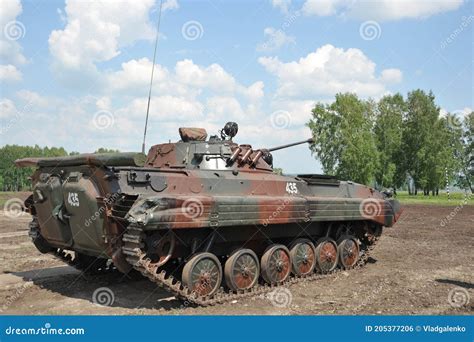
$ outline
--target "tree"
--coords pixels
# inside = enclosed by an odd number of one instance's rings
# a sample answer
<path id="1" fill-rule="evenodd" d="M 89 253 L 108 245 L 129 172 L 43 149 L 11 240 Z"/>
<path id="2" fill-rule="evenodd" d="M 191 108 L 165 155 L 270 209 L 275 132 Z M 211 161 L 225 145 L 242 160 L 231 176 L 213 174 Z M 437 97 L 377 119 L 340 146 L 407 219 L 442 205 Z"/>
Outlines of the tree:
<path id="1" fill-rule="evenodd" d="M 438 194 L 438 189 L 452 182 L 459 171 L 461 167 L 462 137 L 462 131 L 461 127 L 452 124 L 454 119 L 452 115 L 448 113 L 446 117 L 439 118 L 436 123 L 433 131 L 432 138 L 428 143 L 428 150 L 432 152 L 427 155 L 428 162 L 427 179 L 428 177 L 426 192 L 432 191 L 433 194 Z"/>
<path id="2" fill-rule="evenodd" d="M 273 173 L 280 175 L 284 174 L 283 173 L 283 169 L 281 168 L 275 168 L 274 166 L 273 171 Z"/>
<path id="3" fill-rule="evenodd" d="M 315 143 L 310 147 L 313 153 L 320 159 L 324 172 L 342 178 L 365 184 L 371 184 L 374 180 L 376 170 L 378 162 L 378 156 L 374 136 L 372 132 L 374 110 L 372 102 L 360 100 L 354 93 L 336 94 L 336 101 L 329 105 L 318 103 L 312 111 L 312 118 L 306 125 L 311 129 Z"/>
<path id="4" fill-rule="evenodd" d="M 472 112 L 464 118 L 462 129 L 463 127 L 463 133 L 461 141 L 461 149 L 460 158 L 461 162 L 460 173 L 460 178 L 458 184 L 463 187 L 468 188 L 474 193 L 473 181 L 474 177 L 474 112 Z"/>
<path id="5" fill-rule="evenodd" d="M 34 168 L 17 168 L 14 163 L 16 159 L 28 157 L 43 157 L 64 156 L 68 154 L 62 147 L 58 148 L 54 147 L 50 148 L 47 147 L 41 148 L 37 145 L 31 146 L 6 145 L 0 148 L 0 190 L 7 191 L 19 191 L 28 189 L 30 186 L 29 178 L 33 172 Z"/>
<path id="6" fill-rule="evenodd" d="M 436 158 L 432 158 L 436 151 L 432 149 L 433 142 L 436 138 L 436 127 L 439 114 L 439 108 L 434 104 L 435 97 L 431 92 L 427 94 L 422 90 L 419 89 L 408 93 L 407 100 L 407 109 L 403 124 L 402 141 L 402 157 L 400 165 L 400 171 L 413 179 L 415 184 L 415 196 L 417 193 L 417 189 L 423 189 L 425 196 L 429 185 L 429 180 L 432 169 L 436 163 Z"/>
<path id="7" fill-rule="evenodd" d="M 401 148 L 402 142 L 402 135 L 403 119 L 406 109 L 406 104 L 401 94 L 383 96 L 377 104 L 377 115 L 374 129 L 375 139 L 379 157 L 379 166 L 376 172 L 376 183 L 382 187 L 399 187 L 407 180 L 400 167 L 400 160 L 402 156 Z"/>
<path id="8" fill-rule="evenodd" d="M 116 153 L 121 151 L 114 149 L 109 149 L 101 147 L 102 148 L 100 148 L 93 153 Z"/>

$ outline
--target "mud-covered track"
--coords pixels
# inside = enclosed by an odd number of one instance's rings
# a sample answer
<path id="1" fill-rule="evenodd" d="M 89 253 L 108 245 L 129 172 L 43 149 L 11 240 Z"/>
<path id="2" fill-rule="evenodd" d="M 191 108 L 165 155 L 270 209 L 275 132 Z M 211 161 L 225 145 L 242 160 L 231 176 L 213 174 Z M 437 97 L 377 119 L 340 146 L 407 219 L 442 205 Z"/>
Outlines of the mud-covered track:
<path id="1" fill-rule="evenodd" d="M 138 224 L 131 223 L 123 237 L 124 244 L 123 251 L 129 263 L 144 276 L 173 295 L 187 304 L 193 304 L 201 306 L 210 306 L 247 298 L 268 293 L 278 288 L 305 281 L 313 281 L 333 276 L 343 269 L 337 268 L 328 273 L 322 274 L 317 272 L 304 276 L 298 276 L 292 275 L 285 281 L 277 285 L 258 284 L 250 289 L 239 291 L 225 291 L 222 287 L 214 294 L 210 296 L 199 296 L 196 292 L 189 289 L 173 276 L 168 274 L 163 270 L 158 272 L 158 268 L 154 265 L 143 250 L 144 243 L 142 238 L 144 234 L 142 227 Z M 370 253 L 375 246 L 376 239 L 371 245 L 362 250 L 358 262 L 350 269 L 354 270 L 364 266 L 369 258 Z"/>

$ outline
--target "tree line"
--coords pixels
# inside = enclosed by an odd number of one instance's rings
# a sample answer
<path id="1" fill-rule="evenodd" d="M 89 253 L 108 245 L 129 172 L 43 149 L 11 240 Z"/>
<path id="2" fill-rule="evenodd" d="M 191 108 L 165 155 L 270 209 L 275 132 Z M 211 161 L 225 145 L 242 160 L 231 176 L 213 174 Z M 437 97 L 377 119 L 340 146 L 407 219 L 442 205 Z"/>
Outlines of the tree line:
<path id="1" fill-rule="evenodd" d="M 0 191 L 18 191 L 29 190 L 31 186 L 29 179 L 35 169 L 30 167 L 24 168 L 19 168 L 14 165 L 14 161 L 17 159 L 31 157 L 56 157 L 80 154 L 77 152 L 68 152 L 62 147 L 39 147 L 38 145 L 32 146 L 6 145 L 0 148 Z M 112 150 L 101 148 L 94 152 L 97 153 L 118 152 L 118 150 Z"/>
<path id="2" fill-rule="evenodd" d="M 324 172 L 346 180 L 350 180 L 379 188 L 407 188 L 410 194 L 416 194 L 422 190 L 424 195 L 435 194 L 449 183 L 473 191 L 474 160 L 473 156 L 474 116 L 473 112 L 462 118 L 454 113 L 441 114 L 432 92 L 427 93 L 418 89 L 408 93 L 405 99 L 401 94 L 387 95 L 376 101 L 371 99 L 364 100 L 351 93 L 337 94 L 334 103 L 317 103 L 312 111 L 312 116 L 307 125 L 312 131 L 315 142 L 311 147 L 313 154 L 320 160 Z"/>

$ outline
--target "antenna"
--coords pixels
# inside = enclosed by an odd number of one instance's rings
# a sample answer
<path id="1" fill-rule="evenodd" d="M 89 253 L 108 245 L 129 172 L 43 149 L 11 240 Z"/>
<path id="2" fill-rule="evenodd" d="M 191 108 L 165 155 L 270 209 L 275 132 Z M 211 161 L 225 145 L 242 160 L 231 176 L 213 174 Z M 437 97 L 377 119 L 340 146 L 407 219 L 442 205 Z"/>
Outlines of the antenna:
<path id="1" fill-rule="evenodd" d="M 151 99 L 151 94 L 153 82 L 155 64 L 157 48 L 159 37 L 159 32 L 161 19 L 163 0 L 161 0 L 160 3 L 159 14 L 157 24 L 157 30 L 155 44 L 154 51 L 152 68 L 150 84 L 149 91 L 147 107 L 146 118 L 144 132 L 142 147 L 142 153 L 145 153 L 145 145 L 147 129 L 147 125 L 149 116 L 150 103 Z"/>

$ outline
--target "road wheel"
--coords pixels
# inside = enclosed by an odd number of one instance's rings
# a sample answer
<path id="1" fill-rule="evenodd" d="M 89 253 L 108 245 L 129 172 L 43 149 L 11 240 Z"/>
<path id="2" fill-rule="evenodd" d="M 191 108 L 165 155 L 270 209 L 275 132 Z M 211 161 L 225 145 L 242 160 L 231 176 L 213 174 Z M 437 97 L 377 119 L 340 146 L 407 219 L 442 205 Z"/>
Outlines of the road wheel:
<path id="1" fill-rule="evenodd" d="M 315 248 L 312 242 L 306 239 L 299 239 L 293 243 L 290 250 L 290 254 L 292 262 L 292 272 L 296 275 L 300 276 L 304 276 L 312 273 L 314 269 L 316 262 Z"/>
<path id="2" fill-rule="evenodd" d="M 200 296 L 209 296 L 215 293 L 220 287 L 222 279 L 222 267 L 217 257 L 211 253 L 203 252 L 205 253 L 199 253 L 192 257 L 184 266 L 182 274 L 182 282 L 190 291 L 199 295 Z"/>
<path id="3" fill-rule="evenodd" d="M 338 252 L 339 256 L 338 261 L 341 268 L 346 269 L 350 269 L 354 267 L 357 263 L 359 259 L 359 245 L 356 239 L 352 236 L 342 236 L 338 241 Z"/>
<path id="4" fill-rule="evenodd" d="M 260 272 L 260 267 L 258 258 L 252 250 L 248 249 L 239 249 L 231 255 L 225 263 L 224 272 L 226 283 L 229 288 L 234 291 L 247 289 L 251 288 L 257 284 Z"/>
<path id="5" fill-rule="evenodd" d="M 265 281 L 270 284 L 276 284 L 284 282 L 288 277 L 291 271 L 291 257 L 288 249 L 283 245 L 278 244 L 274 244 L 269 247 L 261 258 L 261 262 L 262 276 Z"/>
<path id="6" fill-rule="evenodd" d="M 336 242 L 333 239 L 326 237 L 319 239 L 316 244 L 316 269 L 321 273 L 328 273 L 332 271 L 337 267 L 338 259 L 338 250 Z"/>

